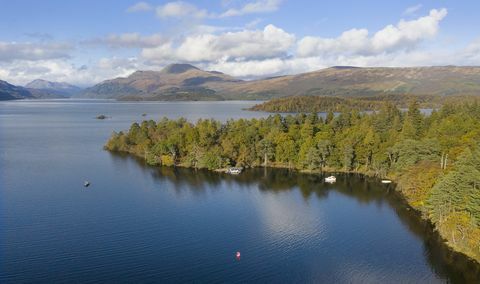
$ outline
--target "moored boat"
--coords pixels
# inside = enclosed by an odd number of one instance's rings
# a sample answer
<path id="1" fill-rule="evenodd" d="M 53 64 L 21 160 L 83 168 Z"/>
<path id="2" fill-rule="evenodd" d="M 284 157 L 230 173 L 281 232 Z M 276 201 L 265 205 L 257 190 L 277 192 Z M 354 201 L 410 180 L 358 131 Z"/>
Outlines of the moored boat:
<path id="1" fill-rule="evenodd" d="M 334 176 L 330 176 L 326 178 L 325 177 L 325 182 L 329 183 L 333 183 L 336 182 L 336 177 Z"/>
<path id="2" fill-rule="evenodd" d="M 240 174 L 242 172 L 242 168 L 233 167 L 228 169 L 227 170 L 226 172 L 230 174 Z"/>

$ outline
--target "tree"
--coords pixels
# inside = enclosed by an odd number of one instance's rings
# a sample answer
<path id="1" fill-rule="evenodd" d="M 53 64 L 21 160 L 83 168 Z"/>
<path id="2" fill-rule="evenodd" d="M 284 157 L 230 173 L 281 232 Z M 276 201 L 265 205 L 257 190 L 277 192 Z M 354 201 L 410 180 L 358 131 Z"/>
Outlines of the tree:
<path id="1" fill-rule="evenodd" d="M 261 140 L 259 144 L 259 153 L 263 158 L 263 164 L 265 167 L 268 166 L 268 162 L 269 160 L 274 158 L 275 154 L 275 148 L 273 142 L 269 138 L 265 138 Z"/>
<path id="2" fill-rule="evenodd" d="M 334 117 L 334 115 L 333 111 L 329 110 L 331 111 L 328 111 L 328 112 L 325 119 L 325 124 L 329 124 L 333 121 Z"/>
<path id="3" fill-rule="evenodd" d="M 327 167 L 327 161 L 331 153 L 332 144 L 331 144 L 330 140 L 321 140 L 317 142 L 318 155 L 319 155 L 320 162 L 320 166 L 323 171 L 323 169 L 326 165 Z"/>

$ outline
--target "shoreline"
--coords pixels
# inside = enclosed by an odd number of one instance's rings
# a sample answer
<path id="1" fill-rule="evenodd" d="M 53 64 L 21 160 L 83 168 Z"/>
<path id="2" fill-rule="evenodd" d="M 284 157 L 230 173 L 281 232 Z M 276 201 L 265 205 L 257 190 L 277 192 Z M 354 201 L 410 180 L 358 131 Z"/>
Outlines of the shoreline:
<path id="1" fill-rule="evenodd" d="M 393 182 L 388 186 L 393 186 L 394 193 L 399 197 L 401 202 L 406 206 L 408 211 L 412 211 L 415 215 L 419 222 L 427 222 L 432 229 L 432 233 L 437 234 L 441 242 L 441 244 L 448 248 L 451 252 L 462 255 L 462 256 L 480 266 L 480 260 L 462 250 L 456 249 L 440 231 L 432 221 L 423 214 L 423 212 L 410 203 L 407 197 L 400 189 L 401 185 L 395 177 L 389 177 L 388 175 L 384 176 Z M 258 169 L 262 168 L 273 169 L 282 169 L 296 171 L 297 173 L 314 175 L 315 174 L 333 174 L 337 173 L 344 174 L 358 174 L 370 178 L 377 179 L 379 183 L 382 177 L 374 174 L 362 171 L 351 171 L 340 169 L 327 168 L 324 170 L 304 170 L 277 164 L 273 164 L 266 166 L 256 166 L 245 168 L 243 169 Z M 125 151 L 113 151 L 105 148 L 104 150 L 114 153 L 120 154 L 135 158 L 139 160 L 147 165 L 156 168 L 160 165 L 150 165 L 145 158 L 135 154 L 136 153 Z M 227 172 L 228 168 L 211 169 L 203 168 L 196 168 L 180 164 L 169 166 L 161 166 L 166 167 L 174 168 L 176 167 L 195 170 L 199 169 L 219 173 L 233 175 L 228 173 Z"/>

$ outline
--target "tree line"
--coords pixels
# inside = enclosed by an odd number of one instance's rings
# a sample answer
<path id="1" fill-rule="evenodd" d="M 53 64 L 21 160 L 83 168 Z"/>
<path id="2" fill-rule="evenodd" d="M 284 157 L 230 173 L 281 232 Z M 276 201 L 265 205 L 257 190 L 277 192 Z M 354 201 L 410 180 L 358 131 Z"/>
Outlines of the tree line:
<path id="1" fill-rule="evenodd" d="M 355 109 L 362 111 L 376 110 L 380 110 L 386 102 L 392 103 L 399 108 L 408 108 L 409 103 L 414 100 L 418 103 L 419 107 L 424 108 L 439 108 L 442 104 L 451 103 L 460 100 L 474 102 L 480 99 L 475 96 L 466 96 L 456 95 L 450 96 L 428 95 L 388 94 L 390 95 L 354 96 L 355 97 L 337 96 L 292 96 L 281 98 L 276 98 L 254 106 L 249 110 L 270 112 L 274 113 L 325 112 L 331 111 L 338 112 Z"/>
<path id="2" fill-rule="evenodd" d="M 420 113 L 418 102 L 412 102 L 406 111 L 400 111 L 392 102 L 382 103 L 380 110 L 368 113 L 346 108 L 336 115 L 332 110 L 322 117 L 317 114 L 273 115 L 266 118 L 230 120 L 224 123 L 211 119 L 202 119 L 192 123 L 183 118 L 173 120 L 164 118 L 157 122 L 152 120 L 132 124 L 129 131 L 114 133 L 105 145 L 106 150 L 126 152 L 142 158 L 150 165 L 177 166 L 215 170 L 231 166 L 250 167 L 268 166 L 310 171 L 340 171 L 357 172 L 382 177 L 388 177 L 396 181 L 400 190 L 411 205 L 434 223 L 435 227 L 454 249 L 480 260 L 480 106 L 479 102 L 461 103 L 448 103 L 428 115 Z"/>

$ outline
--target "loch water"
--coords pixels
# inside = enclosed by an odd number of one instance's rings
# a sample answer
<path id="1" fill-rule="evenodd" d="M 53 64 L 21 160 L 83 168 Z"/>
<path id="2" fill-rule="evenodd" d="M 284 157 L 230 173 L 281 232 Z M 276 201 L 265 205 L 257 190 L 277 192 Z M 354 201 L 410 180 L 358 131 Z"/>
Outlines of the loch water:
<path id="1" fill-rule="evenodd" d="M 142 161 L 128 156 L 109 153 L 101 149 L 112 132 L 127 129 L 132 122 L 150 119 L 185 117 L 192 121 L 202 118 L 228 119 L 264 117 L 269 114 L 245 111 L 256 102 L 119 102 L 104 100 L 48 100 L 0 102 L 0 283 L 98 283 L 189 282 L 212 283 L 222 282 L 301 283 L 480 283 L 480 269 L 478 264 L 446 248 L 427 222 L 422 222 L 394 191 L 393 185 L 381 184 L 378 180 L 357 175 L 337 174 L 336 184 L 324 184 L 322 175 L 303 174 L 281 169 L 251 169 L 235 176 L 200 170 L 146 166 Z M 107 119 L 99 120 L 94 117 L 105 114 Z M 85 179 L 92 184 L 87 188 L 83 186 Z M 238 250 L 242 253 L 239 259 L 234 256 Z"/>

